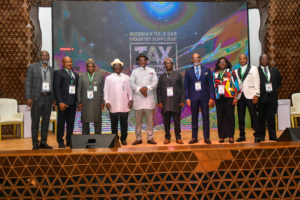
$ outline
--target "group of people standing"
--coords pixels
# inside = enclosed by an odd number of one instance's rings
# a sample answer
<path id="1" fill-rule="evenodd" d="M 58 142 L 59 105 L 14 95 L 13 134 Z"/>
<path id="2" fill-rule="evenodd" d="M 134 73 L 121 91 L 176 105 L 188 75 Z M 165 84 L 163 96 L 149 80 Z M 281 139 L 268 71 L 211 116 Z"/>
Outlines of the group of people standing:
<path id="1" fill-rule="evenodd" d="M 241 67 L 234 71 L 229 61 L 224 57 L 218 59 L 214 72 L 200 64 L 202 59 L 198 53 L 193 54 L 191 60 L 193 66 L 185 71 L 184 80 L 180 73 L 173 70 L 173 58 L 165 58 L 163 63 L 167 71 L 158 78 L 155 70 L 147 66 L 148 57 L 143 54 L 139 54 L 136 60 L 139 67 L 132 71 L 130 77 L 122 72 L 124 63 L 116 58 L 111 64 L 113 72 L 104 79 L 100 72 L 96 71 L 95 61 L 91 58 L 86 61 L 87 72 L 79 75 L 72 69 L 73 65 L 71 57 L 65 56 L 62 60 L 63 68 L 54 72 L 53 68 L 49 65 L 49 54 L 46 50 L 40 53 L 40 62 L 29 65 L 27 73 L 25 86 L 27 105 L 31 107 L 32 128 L 32 142 L 34 150 L 41 148 L 48 149 L 53 148 L 47 144 L 47 134 L 52 106 L 56 104 L 58 108 L 57 142 L 60 149 L 70 145 L 73 132 L 76 110 L 81 110 L 82 134 L 90 134 L 90 123 L 94 122 L 95 134 L 101 134 L 102 120 L 101 113 L 105 106 L 109 112 L 111 123 L 111 131 L 118 136 L 118 124 L 120 120 L 121 135 L 120 140 L 122 145 L 127 145 L 128 114 L 132 107 L 135 113 L 135 121 L 136 127 L 135 131 L 136 139 L 131 145 L 142 144 L 142 124 L 144 117 L 146 120 L 147 144 L 156 144 L 153 132 L 153 119 L 154 109 L 156 105 L 155 96 L 163 117 L 165 132 L 165 139 L 164 144 L 170 143 L 171 139 L 170 129 L 171 119 L 173 118 L 175 130 L 176 143 L 182 144 L 180 122 L 181 111 L 185 104 L 191 107 L 192 121 L 192 138 L 188 144 L 198 143 L 198 117 L 201 110 L 203 122 L 204 143 L 210 144 L 209 108 L 216 104 L 219 142 L 223 143 L 227 137 L 230 143 L 234 142 L 235 121 L 234 112 L 235 104 L 238 108 L 238 116 L 240 135 L 236 142 L 245 141 L 245 111 L 248 106 L 256 143 L 265 140 L 266 123 L 267 121 L 270 140 L 277 140 L 275 126 L 275 115 L 277 111 L 277 89 L 280 85 L 281 79 L 279 71 L 274 67 L 269 66 L 268 56 L 264 53 L 260 58 L 260 67 L 249 66 L 247 56 L 243 53 L 239 58 Z M 38 140 L 38 136 L 40 117 L 42 118 L 41 131 L 41 141 Z M 63 137 L 66 123 L 66 144 Z"/>

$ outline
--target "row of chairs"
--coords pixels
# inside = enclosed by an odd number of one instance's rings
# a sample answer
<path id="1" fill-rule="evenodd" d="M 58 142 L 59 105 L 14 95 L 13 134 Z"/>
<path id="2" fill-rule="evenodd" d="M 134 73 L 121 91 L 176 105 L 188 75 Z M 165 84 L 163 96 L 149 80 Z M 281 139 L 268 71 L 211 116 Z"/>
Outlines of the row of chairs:
<path id="1" fill-rule="evenodd" d="M 4 98 L 0 98 L 0 142 L 1 140 L 1 134 L 2 126 L 7 125 L 13 125 L 13 134 L 16 135 L 16 126 L 20 124 L 21 134 L 21 138 L 23 138 L 24 128 L 24 118 L 23 113 L 18 112 L 18 108 L 17 101 L 13 99 Z M 294 93 L 296 94 L 292 94 L 291 98 L 292 102 L 291 111 L 291 118 L 292 128 L 296 127 L 298 126 L 297 119 L 298 118 L 300 118 L 300 93 Z M 50 120 L 54 125 L 53 129 L 54 129 L 56 133 L 57 128 L 56 113 L 57 112 L 53 111 L 52 111 L 51 115 Z"/>
<path id="2" fill-rule="evenodd" d="M 24 113 L 22 112 L 18 112 L 18 105 L 16 100 L 14 99 L 4 98 L 0 98 L 0 142 L 2 138 L 1 132 L 2 130 L 2 126 L 9 125 L 13 125 L 13 135 L 17 136 L 17 125 L 21 126 L 20 127 L 20 135 L 22 139 L 24 136 Z M 52 111 L 51 114 L 50 118 L 50 122 L 53 123 L 53 128 L 56 134 L 57 128 L 57 122 L 56 111 Z"/>

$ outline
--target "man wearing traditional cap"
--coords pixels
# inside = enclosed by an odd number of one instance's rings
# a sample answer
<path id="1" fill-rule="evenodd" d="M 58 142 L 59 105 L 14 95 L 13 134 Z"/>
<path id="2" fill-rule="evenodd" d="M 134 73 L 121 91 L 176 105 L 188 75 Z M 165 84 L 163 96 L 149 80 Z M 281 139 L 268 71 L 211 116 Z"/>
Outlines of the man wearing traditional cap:
<path id="1" fill-rule="evenodd" d="M 144 116 L 146 117 L 147 125 L 147 144 L 156 144 L 153 138 L 153 112 L 155 107 L 154 90 L 157 86 L 158 79 L 155 70 L 151 68 L 146 66 L 147 65 L 148 57 L 144 54 L 140 53 L 136 59 L 137 63 L 138 63 L 139 67 L 133 70 L 130 77 L 130 85 L 133 91 L 133 107 L 135 111 L 136 119 L 136 128 L 135 132 L 136 136 L 136 140 L 131 144 L 133 145 L 142 144 L 142 137 L 141 133 L 142 129 L 142 121 Z"/>
<path id="2" fill-rule="evenodd" d="M 79 79 L 78 90 L 78 100 L 79 104 L 78 109 L 83 112 L 81 114 L 82 128 L 82 134 L 90 134 L 90 127 L 89 129 L 90 122 L 94 122 L 95 134 L 101 134 L 102 122 L 102 118 L 101 113 L 104 107 L 103 92 L 104 84 L 104 80 L 100 72 L 96 72 L 95 69 L 96 68 L 94 60 L 90 58 L 86 62 L 87 72 L 80 75 Z"/>
<path id="3" fill-rule="evenodd" d="M 118 135 L 118 122 L 120 117 L 121 138 L 120 138 L 122 145 L 127 145 L 126 138 L 127 140 L 128 124 L 128 114 L 132 106 L 132 91 L 130 87 L 129 80 L 129 76 L 123 73 L 121 73 L 124 65 L 117 57 L 111 64 L 113 71 L 115 72 L 106 77 L 105 81 L 104 92 L 104 99 L 106 107 L 109 111 L 111 122 L 111 126 L 112 134 Z"/>
<path id="4" fill-rule="evenodd" d="M 173 116 L 174 123 L 175 129 L 176 143 L 183 144 L 180 133 L 181 132 L 180 123 L 181 108 L 185 105 L 185 97 L 183 81 L 181 74 L 173 70 L 173 62 L 172 58 L 165 58 L 164 63 L 166 69 L 166 73 L 162 74 L 159 78 L 157 89 L 157 99 L 158 105 L 162 112 L 165 130 L 165 139 L 164 144 L 169 144 L 171 137 L 170 133 L 171 117 Z"/>

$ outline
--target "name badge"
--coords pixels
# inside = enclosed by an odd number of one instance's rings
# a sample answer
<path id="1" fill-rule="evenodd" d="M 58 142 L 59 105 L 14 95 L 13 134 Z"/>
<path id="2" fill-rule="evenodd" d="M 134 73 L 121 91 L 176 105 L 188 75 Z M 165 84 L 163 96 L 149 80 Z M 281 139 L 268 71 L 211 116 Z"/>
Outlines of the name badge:
<path id="1" fill-rule="evenodd" d="M 97 86 L 94 86 L 94 92 L 97 92 Z"/>
<path id="2" fill-rule="evenodd" d="M 201 89 L 201 82 L 199 81 L 197 82 L 195 82 L 195 89 L 196 91 L 200 91 Z"/>
<path id="3" fill-rule="evenodd" d="M 76 89 L 75 85 L 70 85 L 69 88 L 69 94 L 74 95 L 76 91 Z"/>
<path id="4" fill-rule="evenodd" d="M 267 83 L 265 84 L 266 90 L 266 92 L 272 92 L 273 91 L 272 84 L 273 83 Z"/>
<path id="5" fill-rule="evenodd" d="M 167 96 L 169 97 L 173 97 L 174 93 L 173 92 L 173 87 L 167 87 Z"/>
<path id="6" fill-rule="evenodd" d="M 219 85 L 218 87 L 218 91 L 219 95 L 224 95 L 225 93 L 225 86 L 223 85 Z"/>
<path id="7" fill-rule="evenodd" d="M 50 90 L 50 83 L 48 82 L 42 82 L 42 91 L 47 92 Z"/>
<path id="8" fill-rule="evenodd" d="M 93 99 L 94 95 L 94 92 L 92 90 L 88 90 L 87 93 L 87 99 Z"/>

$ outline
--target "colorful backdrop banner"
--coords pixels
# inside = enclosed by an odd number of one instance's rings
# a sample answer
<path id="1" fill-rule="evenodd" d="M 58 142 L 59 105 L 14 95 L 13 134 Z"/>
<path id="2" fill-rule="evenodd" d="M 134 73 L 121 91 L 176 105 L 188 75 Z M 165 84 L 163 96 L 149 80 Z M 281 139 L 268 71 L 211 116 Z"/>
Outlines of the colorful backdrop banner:
<path id="1" fill-rule="evenodd" d="M 154 68 L 159 75 L 165 72 L 163 64 L 164 57 L 173 57 L 175 70 L 180 72 L 183 76 L 186 69 L 192 66 L 190 61 L 192 54 L 196 52 L 202 56 L 202 65 L 213 70 L 217 59 L 222 56 L 226 56 L 235 68 L 238 68 L 238 56 L 243 53 L 248 54 L 248 27 L 247 4 L 243 2 L 99 2 L 53 1 L 53 30 L 54 52 L 54 65 L 56 69 L 62 68 L 62 58 L 67 55 L 72 57 L 75 71 L 81 73 L 86 71 L 85 60 L 91 57 L 95 59 L 99 71 L 105 76 L 112 72 L 110 64 L 115 58 L 119 58 L 125 63 L 123 72 L 129 75 L 133 69 L 137 67 L 135 59 L 140 52 L 147 55 L 149 59 L 148 66 Z M 191 118 L 190 110 L 186 105 L 182 113 L 182 130 L 191 130 Z M 162 129 L 162 118 L 159 108 L 155 108 L 155 129 Z M 110 132 L 110 121 L 106 110 L 103 114 L 103 132 Z M 217 128 L 215 108 L 210 110 L 211 128 Z M 80 112 L 76 114 L 75 132 L 81 132 Z M 130 113 L 129 130 L 134 131 L 134 113 Z M 201 114 L 198 126 L 202 126 Z"/>

